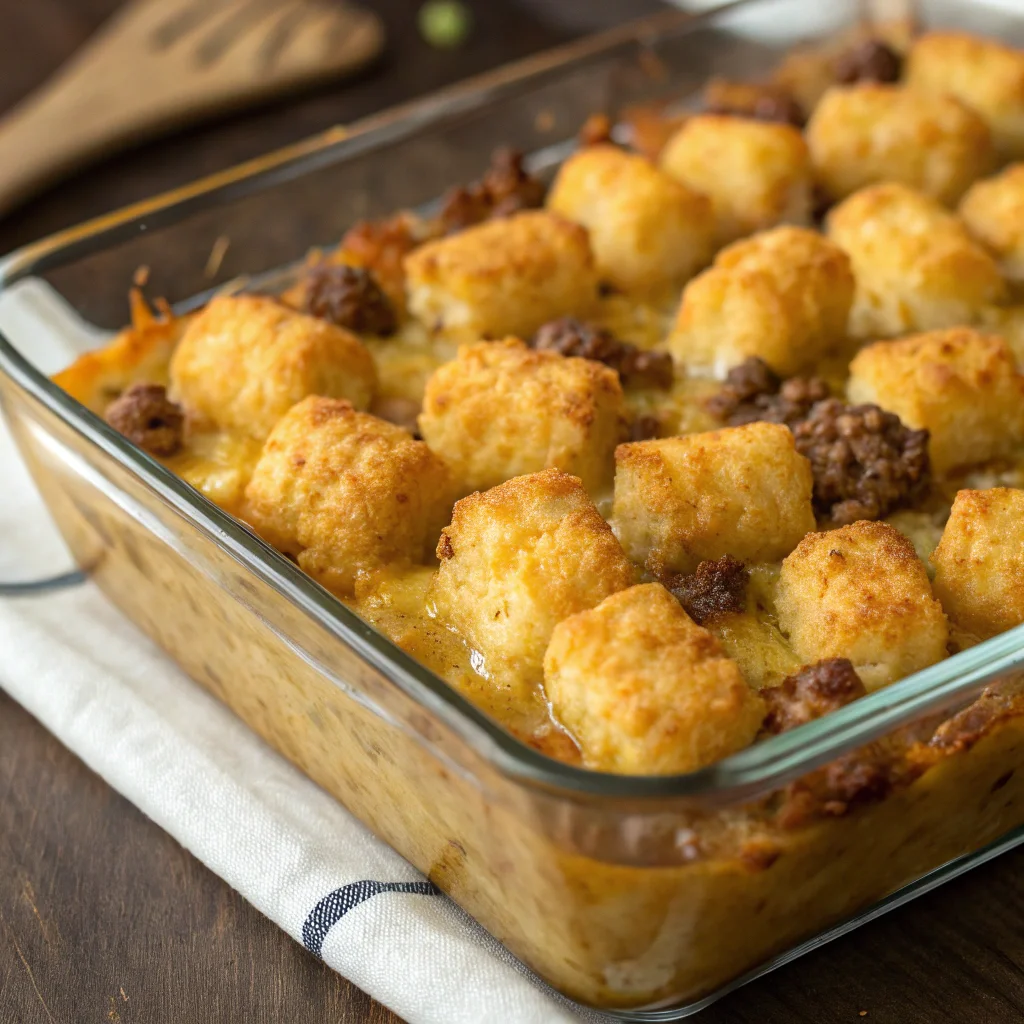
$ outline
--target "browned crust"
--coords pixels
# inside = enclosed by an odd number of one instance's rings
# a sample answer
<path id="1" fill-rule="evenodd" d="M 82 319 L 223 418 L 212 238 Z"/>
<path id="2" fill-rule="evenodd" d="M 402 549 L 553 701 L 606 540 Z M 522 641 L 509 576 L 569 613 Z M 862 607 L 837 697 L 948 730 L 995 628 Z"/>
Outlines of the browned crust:
<path id="1" fill-rule="evenodd" d="M 109 343 L 101 348 L 84 354 L 69 367 L 52 378 L 56 384 L 96 414 L 102 415 L 108 404 L 130 384 L 142 380 L 158 384 L 166 384 L 167 368 L 171 354 L 187 325 L 190 317 L 175 317 L 165 303 L 159 303 L 156 313 L 151 309 L 137 288 L 130 291 L 131 324 L 123 330 Z"/>

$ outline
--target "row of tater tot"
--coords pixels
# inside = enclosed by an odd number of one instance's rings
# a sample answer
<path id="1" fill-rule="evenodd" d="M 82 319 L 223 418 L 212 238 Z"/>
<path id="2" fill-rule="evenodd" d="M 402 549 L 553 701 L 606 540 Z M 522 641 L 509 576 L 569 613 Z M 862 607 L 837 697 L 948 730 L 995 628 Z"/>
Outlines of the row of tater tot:
<path id="1" fill-rule="evenodd" d="M 783 559 L 774 599 L 776 615 L 794 654 L 806 665 L 831 657 L 847 657 L 870 691 L 946 658 L 950 636 L 947 613 L 961 629 L 985 637 L 1024 620 L 1021 549 L 1024 538 L 1024 492 L 1011 489 L 961 491 L 932 562 L 936 569 L 934 587 L 910 540 L 886 523 L 864 521 L 822 533 L 814 532 L 810 472 L 784 426 L 760 423 L 708 433 L 619 446 L 612 525 L 606 523 L 578 478 L 553 468 L 514 478 L 449 505 L 453 493 L 447 467 L 424 443 L 340 400 L 309 397 L 290 411 L 272 433 L 247 491 L 246 519 L 320 581 L 344 593 L 373 584 L 374 572 L 428 560 L 434 531 L 449 519 L 435 548 L 439 563 L 429 591 L 429 611 L 479 653 L 481 667 L 516 700 L 542 681 L 554 715 L 575 736 L 586 764 L 605 770 L 642 773 L 686 771 L 708 764 L 753 742 L 765 714 L 761 699 L 711 633 L 695 624 L 660 583 L 638 583 L 640 567 L 660 538 L 662 565 L 685 571 L 725 551 L 753 562 Z"/>
<path id="2" fill-rule="evenodd" d="M 760 701 L 708 632 L 694 625 L 660 585 L 635 586 L 640 565 L 684 573 L 725 553 L 753 563 L 784 560 L 776 602 L 780 623 L 801 661 L 848 656 L 869 689 L 883 685 L 945 657 L 948 632 L 944 608 L 962 628 L 984 637 L 1021 620 L 1019 536 L 1024 493 L 1010 490 L 962 493 L 935 557 L 937 602 L 922 563 L 907 539 L 886 524 L 860 523 L 824 534 L 814 533 L 811 472 L 786 427 L 766 423 L 614 447 L 614 430 L 607 443 L 615 468 L 612 531 L 579 478 L 564 472 L 564 457 L 596 466 L 594 439 L 597 422 L 621 408 L 621 391 L 613 371 L 588 361 L 529 351 L 518 340 L 469 346 L 437 373 L 421 424 L 433 446 L 353 405 L 368 406 L 374 382 L 345 377 L 349 401 L 310 395 L 286 410 L 271 430 L 246 491 L 242 514 L 262 535 L 323 584 L 346 596 L 379 571 L 440 560 L 431 592 L 433 611 L 481 655 L 496 679 L 531 686 L 543 677 L 555 714 L 576 735 L 588 764 L 626 771 L 673 771 L 696 767 L 747 744 L 756 731 Z M 211 404 L 231 429 L 270 421 L 262 402 L 281 399 L 288 372 L 321 364 L 323 356 L 297 342 L 335 329 L 259 297 L 218 298 L 190 326 L 171 363 L 172 388 L 185 407 L 196 408 L 195 389 L 214 380 L 235 393 Z M 1020 414 L 1023 383 L 1011 361 L 995 359 L 973 379 L 966 371 L 977 350 L 1002 343 L 966 329 L 878 344 L 864 351 L 918 362 L 923 349 L 946 391 L 919 393 L 955 427 L 959 402 L 970 423 Z M 245 336 L 244 349 L 232 349 L 233 374 L 183 375 L 200 351 L 208 368 L 218 363 L 210 347 Z M 451 504 L 470 488 L 460 476 L 464 465 L 503 481 Z M 599 655 L 593 629 L 611 645 Z M 284 335 L 288 343 L 273 354 L 274 340 Z"/>
<path id="3" fill-rule="evenodd" d="M 351 594 L 361 573 L 428 561 L 435 545 L 440 564 L 431 593 L 434 609 L 494 666 L 532 682 L 543 676 L 549 699 L 593 766 L 626 771 L 678 771 L 704 765 L 752 741 L 764 710 L 736 667 L 658 584 L 636 585 L 638 564 L 685 572 L 724 553 L 752 562 L 784 560 L 778 598 L 780 622 L 801 660 L 849 656 L 871 689 L 946 656 L 946 610 L 964 629 L 984 637 L 1021 620 L 1019 552 L 1004 540 L 1019 533 L 1021 491 L 963 492 L 936 555 L 935 592 L 910 542 L 886 525 L 862 523 L 815 535 L 809 471 L 786 428 L 766 424 L 618 446 L 627 414 L 617 374 L 598 364 L 529 350 L 518 340 L 560 314 L 588 315 L 603 283 L 630 294 L 651 296 L 688 283 L 666 344 L 684 371 L 714 377 L 753 354 L 784 375 L 809 371 L 849 335 L 861 341 L 932 332 L 867 346 L 852 363 L 848 396 L 895 411 L 910 426 L 930 429 L 932 461 L 938 472 L 1008 454 L 1024 439 L 1024 380 L 1005 341 L 967 328 L 1005 300 L 1020 238 L 1009 226 L 1024 174 L 1014 169 L 970 189 L 958 217 L 946 210 L 997 158 L 1021 155 L 1004 99 L 973 103 L 983 119 L 927 83 L 931 39 L 916 43 L 904 86 L 855 86 L 827 93 L 803 137 L 792 127 L 717 116 L 691 118 L 664 150 L 660 166 L 611 146 L 591 146 L 566 163 L 548 196 L 548 209 L 495 220 L 419 247 L 405 261 L 409 311 L 432 328 L 471 342 L 429 382 L 419 427 L 425 441 L 366 413 L 377 385 L 373 360 L 355 337 L 260 298 L 218 299 L 193 322 L 173 359 L 171 381 L 176 400 L 223 428 L 249 430 L 267 443 L 246 492 L 244 515 L 263 535 L 328 587 Z M 721 243 L 783 221 L 809 224 L 814 180 L 845 202 L 831 212 L 825 237 L 803 227 L 774 228 L 728 247 L 701 273 Z M 592 502 L 614 477 L 613 533 Z M 920 160 L 921 139 L 928 139 L 934 159 Z"/>

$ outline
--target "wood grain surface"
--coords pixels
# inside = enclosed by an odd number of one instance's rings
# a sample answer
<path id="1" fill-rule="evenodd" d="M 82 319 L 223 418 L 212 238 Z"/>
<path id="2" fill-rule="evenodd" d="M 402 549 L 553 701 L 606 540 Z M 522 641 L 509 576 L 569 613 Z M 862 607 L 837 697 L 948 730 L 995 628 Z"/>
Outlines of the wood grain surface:
<path id="1" fill-rule="evenodd" d="M 190 1024 L 306 1022 L 394 1024 L 398 1019 L 306 953 L 78 761 L 0 692 L 0 1024 Z M 697 1018 L 697 1024 L 827 1024 L 865 1020 L 870 1024 L 1024 1022 L 1024 851 L 1011 854 L 734 994 Z M 0 225 L 0 251 L 91 215 L 122 204 L 563 39 L 567 30 L 545 20 L 539 0 L 518 7 L 512 0 L 476 0 L 473 44 L 452 54 L 431 50 L 419 40 L 412 22 L 417 0 L 378 0 L 374 5 L 388 23 L 389 47 L 387 59 L 359 81 L 140 149 L 97 168 L 35 202 Z M 117 0 L 0 0 L 0 109 L 10 106 L 62 62 L 117 5 Z M 622 0 L 623 13 L 642 13 L 645 0 Z M 484 1006 L 479 1021 L 493 1021 Z M 612 0 L 601 0 L 603 18 Z"/>

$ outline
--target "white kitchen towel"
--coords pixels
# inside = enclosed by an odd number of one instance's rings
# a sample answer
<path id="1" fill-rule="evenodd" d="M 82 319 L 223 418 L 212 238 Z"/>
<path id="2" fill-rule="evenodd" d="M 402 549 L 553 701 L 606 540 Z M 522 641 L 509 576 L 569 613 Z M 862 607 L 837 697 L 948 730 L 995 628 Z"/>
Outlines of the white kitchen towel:
<path id="1" fill-rule="evenodd" d="M 93 585 L 85 583 L 71 589 L 26 597 L 0 597 L 0 685 L 89 766 L 295 939 L 347 978 L 413 1024 L 542 1024 L 610 1019 L 562 999 L 327 794 L 289 764 L 190 679 L 113 608 Z M 45 577 L 70 567 L 67 553 L 0 419 L 0 582 Z M 44 285 L 31 282 L 0 298 L 0 326 L 10 338 L 32 338 L 33 355 L 49 372 L 97 340 Z"/>

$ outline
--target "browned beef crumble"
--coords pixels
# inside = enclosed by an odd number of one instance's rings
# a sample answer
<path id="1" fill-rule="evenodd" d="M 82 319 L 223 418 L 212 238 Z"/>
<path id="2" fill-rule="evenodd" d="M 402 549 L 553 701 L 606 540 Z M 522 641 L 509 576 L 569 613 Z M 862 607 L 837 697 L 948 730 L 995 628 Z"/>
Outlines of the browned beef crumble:
<path id="1" fill-rule="evenodd" d="M 750 577 L 749 570 L 739 561 L 726 554 L 719 559 L 702 561 L 693 573 L 675 575 L 668 578 L 664 583 L 694 621 L 701 625 L 721 614 L 743 612 L 746 607 L 746 590 Z"/>
<path id="2" fill-rule="evenodd" d="M 882 744 L 874 744 L 842 757 L 792 783 L 784 789 L 782 801 L 777 811 L 776 821 L 784 829 L 798 828 L 817 818 L 842 816 L 859 807 L 883 799 L 896 788 L 912 781 L 920 773 L 917 769 L 904 771 Z"/>
<path id="3" fill-rule="evenodd" d="M 784 381 L 768 410 L 773 421 L 792 426 L 801 421 L 810 414 L 817 404 L 829 398 L 830 390 L 826 382 L 820 378 L 814 377 L 807 378 L 795 377 Z"/>
<path id="4" fill-rule="evenodd" d="M 853 754 L 836 760 L 823 768 L 822 804 L 821 809 L 825 815 L 838 816 L 846 814 L 850 809 L 863 804 L 883 799 L 893 788 L 893 767 L 884 757 L 878 758 L 860 756 Z"/>
<path id="5" fill-rule="evenodd" d="M 155 455 L 167 457 L 179 451 L 183 442 L 184 416 L 181 407 L 168 399 L 165 386 L 136 382 L 106 408 L 105 418 L 108 423 L 136 445 Z"/>
<path id="6" fill-rule="evenodd" d="M 673 381 L 673 367 L 671 355 L 664 352 L 644 351 L 629 343 L 615 338 L 610 332 L 567 315 L 549 322 L 540 328 L 531 340 L 531 347 L 540 350 L 554 351 L 563 355 L 599 361 L 617 371 L 623 384 L 640 387 L 670 388 Z"/>
<path id="7" fill-rule="evenodd" d="M 911 504 L 922 496 L 929 483 L 928 431 L 908 429 L 896 415 L 872 405 L 847 406 L 835 398 L 815 404 L 808 417 L 792 425 L 797 448 L 811 463 L 814 480 L 814 501 L 817 512 L 840 526 L 863 519 L 877 519 L 904 505 Z"/>
<path id="8" fill-rule="evenodd" d="M 775 395 L 781 385 L 781 379 L 768 365 L 765 361 L 757 357 L 750 357 L 729 370 L 720 392 L 711 397 L 706 404 L 709 411 L 728 423 L 734 413 L 742 407 L 754 403 L 759 397 Z"/>
<path id="9" fill-rule="evenodd" d="M 450 233 L 482 222 L 493 217 L 507 216 L 518 211 L 542 206 L 545 194 L 545 184 L 524 169 L 522 153 L 510 148 L 501 148 L 492 153 L 491 164 L 482 179 L 467 186 L 458 186 L 450 190 L 445 198 L 440 217 L 444 231 Z"/>
<path id="10" fill-rule="evenodd" d="M 865 695 L 865 687 L 850 661 L 844 658 L 826 659 L 805 667 L 776 686 L 767 688 L 761 692 L 767 708 L 762 730 L 766 734 L 778 734 L 823 716 Z"/>
<path id="11" fill-rule="evenodd" d="M 802 129 L 805 122 L 804 113 L 799 103 L 783 89 L 769 84 L 757 84 L 714 78 L 707 86 L 704 96 L 705 109 L 708 113 L 737 116 L 766 121 L 786 123 Z"/>
<path id="12" fill-rule="evenodd" d="M 578 134 L 578 138 L 581 146 L 586 147 L 612 142 L 612 122 L 609 116 L 603 113 L 594 113 L 589 116 L 582 126 Z"/>
<path id="13" fill-rule="evenodd" d="M 401 281 L 403 276 L 402 263 L 406 255 L 430 236 L 430 232 L 425 230 L 406 214 L 400 213 L 387 218 L 373 221 L 367 220 L 357 222 L 346 232 L 339 247 L 353 257 L 362 265 L 372 269 L 378 281 Z"/>
<path id="14" fill-rule="evenodd" d="M 894 83 L 899 81 L 902 71 L 902 59 L 900 55 L 881 40 L 869 38 L 852 47 L 840 55 L 835 62 L 834 71 L 837 81 L 842 84 L 861 82 Z"/>
<path id="15" fill-rule="evenodd" d="M 491 215 L 493 205 L 480 185 L 475 184 L 468 186 L 458 186 L 450 190 L 445 196 L 441 214 L 442 229 L 446 234 L 455 232 L 487 220 Z"/>
<path id="16" fill-rule="evenodd" d="M 364 268 L 339 264 L 321 263 L 312 267 L 307 273 L 304 301 L 304 311 L 338 326 L 357 332 L 387 336 L 393 334 L 398 326 L 395 311 L 386 293 L 382 290 L 372 272 Z"/>
<path id="17" fill-rule="evenodd" d="M 812 187 L 812 219 L 817 226 L 824 231 L 826 219 L 836 201 L 819 182 Z"/>
<path id="18" fill-rule="evenodd" d="M 661 423 L 657 416 L 643 414 L 634 418 L 629 428 L 628 441 L 635 442 L 657 438 L 660 434 L 661 428 Z"/>
<path id="19" fill-rule="evenodd" d="M 774 818 L 783 829 L 800 828 L 816 818 L 842 816 L 863 805 L 883 799 L 893 791 L 909 786 L 927 770 L 947 757 L 965 752 L 981 739 L 993 733 L 1002 722 L 1020 714 L 1020 696 L 993 689 L 984 692 L 974 703 L 936 727 L 920 722 L 907 727 L 899 733 L 863 747 L 790 784 L 779 795 Z M 996 778 L 989 789 L 993 792 L 1008 782 L 1013 773 L 1009 772 Z M 921 728 L 935 728 L 931 737 L 921 736 Z M 770 691 L 761 693 L 768 701 Z"/>
<path id="20" fill-rule="evenodd" d="M 806 417 L 815 403 L 829 397 L 830 392 L 827 384 L 819 378 L 790 378 L 784 381 L 759 357 L 750 357 L 729 371 L 721 390 L 706 401 L 706 409 L 732 427 L 758 421 L 766 421 L 791 425 Z"/>
<path id="21" fill-rule="evenodd" d="M 782 381 L 761 359 L 752 357 L 730 370 L 721 390 L 706 401 L 706 409 L 729 425 L 739 425 L 757 421 L 783 423 L 792 430 L 798 451 L 810 460 L 814 481 L 814 501 L 817 514 L 840 526 L 862 519 L 878 519 L 921 498 L 929 485 L 928 431 L 908 429 L 897 416 L 872 405 L 850 406 L 830 396 L 827 384 L 819 378 L 792 378 Z"/>
<path id="22" fill-rule="evenodd" d="M 493 216 L 502 216 L 523 209 L 537 208 L 543 205 L 546 189 L 543 182 L 525 171 L 523 153 L 508 147 L 501 147 L 493 153 L 490 167 L 483 178 L 482 186 L 494 204 Z"/>

